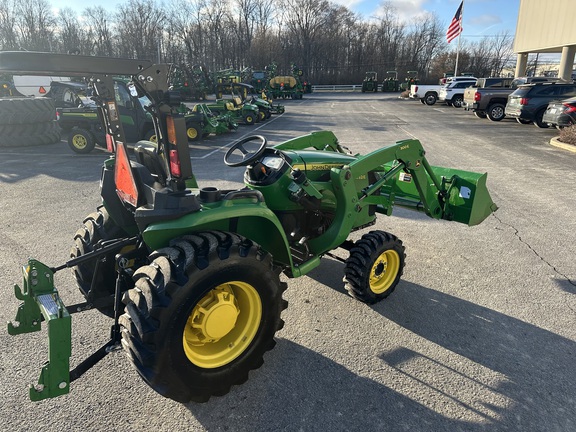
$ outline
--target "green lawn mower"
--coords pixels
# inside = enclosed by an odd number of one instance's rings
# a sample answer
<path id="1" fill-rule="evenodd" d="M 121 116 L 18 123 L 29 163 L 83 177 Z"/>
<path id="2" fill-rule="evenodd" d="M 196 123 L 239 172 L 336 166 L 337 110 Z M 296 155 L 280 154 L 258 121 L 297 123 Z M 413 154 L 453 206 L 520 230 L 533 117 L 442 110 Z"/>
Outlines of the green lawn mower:
<path id="1" fill-rule="evenodd" d="M 345 287 L 355 299 L 371 304 L 387 298 L 398 285 L 404 268 L 405 252 L 402 241 L 392 234 L 372 228 L 378 215 L 391 215 L 395 205 L 423 212 L 430 217 L 476 226 L 497 209 L 486 187 L 486 174 L 430 166 L 419 140 L 406 140 L 382 147 L 367 155 L 350 154 L 330 131 L 318 131 L 269 147 L 264 136 L 249 136 L 231 145 L 224 158 L 226 166 L 245 166 L 244 187 L 233 191 L 199 186 L 193 174 L 184 116 L 175 109 L 181 101 L 168 90 L 167 66 L 144 61 L 30 52 L 0 52 L 0 72 L 92 77 L 93 92 L 113 154 L 103 165 L 101 183 L 102 204 L 88 216 L 74 238 L 69 262 L 51 267 L 31 258 L 23 269 L 23 287 L 15 286 L 15 295 L 21 302 L 15 320 L 7 325 L 11 335 L 39 331 L 43 320 L 48 329 L 49 359 L 43 366 L 38 383 L 29 388 L 32 401 L 68 394 L 72 383 L 110 352 L 122 349 L 145 382 L 161 395 L 182 402 L 204 402 L 247 380 L 249 371 L 262 366 L 264 354 L 275 346 L 274 335 L 284 324 L 280 314 L 288 306 L 282 295 L 288 285 L 280 280 L 281 273 L 290 278 L 302 277 L 318 266 L 324 255 L 343 260 Z M 110 74 L 132 75 L 131 91 L 152 101 L 149 110 L 154 120 L 157 142 L 139 141 L 134 150 L 135 160 L 129 159 Z M 110 339 L 100 349 L 70 371 L 71 341 L 71 314 L 95 308 L 112 318 Z M 70 267 L 86 302 L 67 307 L 54 285 L 54 273 Z M 339 247 L 350 254 L 345 260 L 331 253 Z M 350 239 L 351 232 L 367 230 L 356 242 Z"/>
<path id="2" fill-rule="evenodd" d="M 232 97 L 228 97 L 216 99 L 216 101 L 205 105 L 216 115 L 229 114 L 235 122 L 242 122 L 247 125 L 252 125 L 257 122 L 261 122 L 261 119 L 258 106 L 250 103 L 242 102 L 241 98 L 237 96 Z"/>

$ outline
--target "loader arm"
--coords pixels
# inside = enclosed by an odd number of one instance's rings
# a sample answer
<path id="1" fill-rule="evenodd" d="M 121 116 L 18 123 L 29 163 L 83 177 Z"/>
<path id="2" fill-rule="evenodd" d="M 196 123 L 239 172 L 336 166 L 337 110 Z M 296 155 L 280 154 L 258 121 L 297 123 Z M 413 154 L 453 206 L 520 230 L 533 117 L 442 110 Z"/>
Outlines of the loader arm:
<path id="1" fill-rule="evenodd" d="M 348 166 L 354 178 L 369 172 L 376 172 L 379 179 L 361 192 L 359 199 L 361 204 L 375 204 L 380 213 L 391 214 L 394 204 L 415 210 L 422 211 L 432 218 L 454 221 L 476 226 L 497 209 L 490 196 L 486 186 L 487 173 L 483 174 L 448 168 L 434 167 L 429 164 L 425 156 L 425 151 L 418 140 L 402 140 L 391 146 L 379 149 L 364 156 L 360 156 Z"/>

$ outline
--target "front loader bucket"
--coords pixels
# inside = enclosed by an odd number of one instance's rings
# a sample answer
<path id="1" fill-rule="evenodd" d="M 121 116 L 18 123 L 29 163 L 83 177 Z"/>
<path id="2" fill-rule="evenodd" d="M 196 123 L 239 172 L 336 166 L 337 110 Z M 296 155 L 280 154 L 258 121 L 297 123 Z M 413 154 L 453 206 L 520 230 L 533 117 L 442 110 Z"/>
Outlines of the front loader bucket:
<path id="1" fill-rule="evenodd" d="M 491 198 L 486 185 L 487 173 L 482 174 L 478 173 L 446 168 L 436 167 L 431 167 L 434 173 L 446 186 L 447 193 L 443 219 L 453 220 L 459 222 L 472 226 L 479 224 L 498 208 Z"/>
<path id="2" fill-rule="evenodd" d="M 431 217 L 459 222 L 471 226 L 479 224 L 498 208 L 492 200 L 486 186 L 487 173 L 482 174 L 473 172 L 441 167 L 429 166 L 430 171 L 426 173 L 427 185 L 422 192 L 430 201 L 438 199 L 441 203 L 440 207 L 436 206 L 435 211 L 431 211 L 424 205 L 417 184 L 411 175 L 403 171 L 395 174 L 387 184 L 389 188 L 384 187 L 382 191 L 386 195 L 393 198 L 395 205 L 415 210 L 424 211 Z M 386 164 L 388 169 L 392 167 L 392 164 Z M 439 194 L 438 190 L 445 192 Z M 434 195 L 428 195 L 434 191 Z M 435 178 L 431 177 L 430 172 Z"/>

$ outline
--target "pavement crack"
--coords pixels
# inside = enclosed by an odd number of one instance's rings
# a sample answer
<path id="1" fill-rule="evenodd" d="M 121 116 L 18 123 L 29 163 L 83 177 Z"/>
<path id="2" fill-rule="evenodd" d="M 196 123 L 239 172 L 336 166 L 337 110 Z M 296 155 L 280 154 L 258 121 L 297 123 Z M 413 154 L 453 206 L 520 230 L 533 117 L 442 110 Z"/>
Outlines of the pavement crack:
<path id="1" fill-rule="evenodd" d="M 557 274 L 562 277 L 570 284 L 576 288 L 576 282 L 572 281 L 569 277 L 561 272 L 552 264 L 545 259 L 527 242 L 520 236 L 519 230 L 512 225 L 508 223 L 502 221 L 499 217 L 492 213 L 492 216 L 501 224 L 511 228 L 514 230 L 514 234 L 518 239 L 522 243 L 540 259 L 548 266 Z"/>

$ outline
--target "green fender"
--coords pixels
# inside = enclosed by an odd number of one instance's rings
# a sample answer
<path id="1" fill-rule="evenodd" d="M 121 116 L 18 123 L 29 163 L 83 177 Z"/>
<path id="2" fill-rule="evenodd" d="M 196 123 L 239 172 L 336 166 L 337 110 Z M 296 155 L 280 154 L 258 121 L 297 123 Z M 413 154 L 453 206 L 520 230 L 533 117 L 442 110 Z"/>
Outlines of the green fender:
<path id="1" fill-rule="evenodd" d="M 191 233 L 210 230 L 217 230 L 236 233 L 252 240 L 260 245 L 273 255 L 274 261 L 285 267 L 293 267 L 290 251 L 287 238 L 277 217 L 263 202 L 259 202 L 256 198 L 226 199 L 213 203 L 207 204 L 199 211 L 188 214 L 178 219 L 151 224 L 142 233 L 145 243 L 153 250 L 168 246 L 172 239 Z"/>

